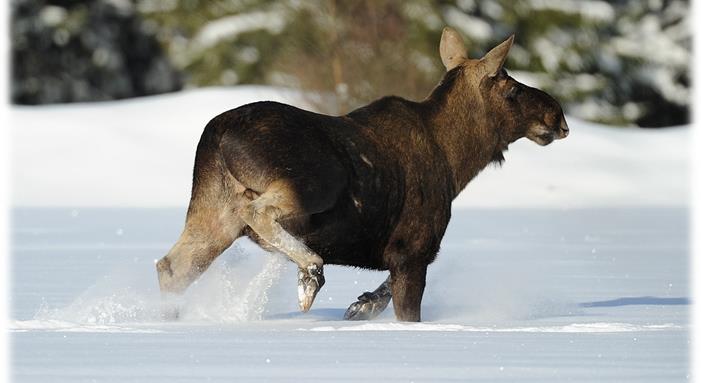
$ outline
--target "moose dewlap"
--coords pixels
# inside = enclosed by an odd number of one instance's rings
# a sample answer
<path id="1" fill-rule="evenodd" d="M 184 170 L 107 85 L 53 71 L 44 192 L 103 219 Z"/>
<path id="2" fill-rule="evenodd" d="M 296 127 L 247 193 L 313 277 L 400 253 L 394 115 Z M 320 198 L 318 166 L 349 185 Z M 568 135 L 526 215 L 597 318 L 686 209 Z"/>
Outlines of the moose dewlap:
<path id="1" fill-rule="evenodd" d="M 502 68 L 513 41 L 513 35 L 479 59 L 468 58 L 462 38 L 453 30 L 445 27 L 440 44 L 440 55 L 448 73 L 425 100 L 416 102 L 393 96 L 380 99 L 343 116 L 327 116 L 272 102 L 252 103 L 223 113 L 207 123 L 197 148 L 191 198 L 183 233 L 171 250 L 157 264 L 160 287 L 164 295 L 182 293 L 212 262 L 240 236 L 247 236 L 266 249 L 283 253 L 299 266 L 298 293 L 301 310 L 308 311 L 324 281 L 323 267 L 326 263 L 389 271 L 389 278 L 373 293 L 364 293 L 346 311 L 345 319 L 369 319 L 378 315 L 392 299 L 397 320 L 419 321 L 427 268 L 436 256 L 450 218 L 451 202 L 466 185 L 491 162 L 501 162 L 509 144 L 525 136 L 542 146 L 567 136 L 569 131 L 560 105 L 545 92 L 518 83 Z"/>

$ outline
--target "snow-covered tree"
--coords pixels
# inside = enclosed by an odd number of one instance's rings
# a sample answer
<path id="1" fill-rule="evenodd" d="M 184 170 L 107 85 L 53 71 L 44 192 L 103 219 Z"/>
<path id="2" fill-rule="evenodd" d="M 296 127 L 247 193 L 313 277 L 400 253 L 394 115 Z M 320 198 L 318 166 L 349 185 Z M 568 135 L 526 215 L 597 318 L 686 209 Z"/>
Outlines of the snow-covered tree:
<path id="1" fill-rule="evenodd" d="M 166 8 L 163 2 L 141 0 L 137 4 L 143 15 L 161 25 L 161 37 L 178 67 L 189 74 L 188 83 L 194 86 L 221 84 L 262 83 L 298 87 L 332 96 L 317 106 L 327 112 L 343 112 L 382 95 L 399 94 L 416 98 L 425 96 L 442 72 L 435 49 L 443 24 L 433 5 L 424 1 L 410 0 L 401 2 L 389 0 L 365 1 L 316 0 L 308 1 L 287 0 L 269 1 L 206 2 L 175 0 Z"/>
<path id="2" fill-rule="evenodd" d="M 516 78 L 547 90 L 563 103 L 568 113 L 584 119 L 616 124 L 638 124 L 642 126 L 662 126 L 688 123 L 689 102 L 690 29 L 688 23 L 689 1 L 677 0 L 623 0 L 611 1 L 589 0 L 533 0 L 521 1 L 499 0 L 461 0 L 443 4 L 442 11 L 445 21 L 461 30 L 476 47 L 477 55 L 509 34 L 516 33 L 516 43 L 509 57 L 508 65 Z"/>
<path id="3" fill-rule="evenodd" d="M 176 64 L 190 75 L 188 82 L 193 86 L 244 83 L 268 83 L 298 87 L 333 95 L 337 107 L 328 109 L 341 112 L 386 94 L 399 94 L 417 99 L 427 94 L 443 70 L 435 51 L 442 27 L 449 24 L 463 33 L 473 57 L 477 57 L 512 33 L 516 33 L 516 43 L 509 57 L 508 67 L 518 79 L 546 90 L 562 102 L 568 113 L 585 119 L 615 124 L 638 124 L 646 127 L 688 123 L 689 94 L 690 31 L 688 24 L 688 0 L 520 0 L 341 1 L 337 0 L 230 1 L 210 2 L 191 0 L 141 0 L 136 2 L 141 13 L 163 26 L 161 36 Z"/>
<path id="4" fill-rule="evenodd" d="M 70 100 L 99 99 L 175 89 L 179 83 L 172 67 L 183 74 L 186 87 L 256 83 L 290 86 L 319 93 L 319 108 L 328 112 L 344 112 L 384 95 L 395 94 L 418 100 L 426 96 L 444 71 L 436 51 L 442 28 L 450 24 L 464 35 L 471 57 L 478 57 L 513 33 L 517 36 L 506 66 L 515 78 L 546 90 L 560 101 L 568 114 L 589 120 L 620 125 L 665 126 L 688 123 L 690 103 L 690 35 L 688 0 L 379 0 L 368 1 L 316 0 L 99 0 L 93 1 L 15 0 L 13 4 L 13 93 L 15 101 L 22 102 L 21 94 L 42 93 L 40 100 Z M 160 46 L 167 52 L 168 61 L 160 53 Z M 56 94 L 79 94 L 67 98 Z"/>

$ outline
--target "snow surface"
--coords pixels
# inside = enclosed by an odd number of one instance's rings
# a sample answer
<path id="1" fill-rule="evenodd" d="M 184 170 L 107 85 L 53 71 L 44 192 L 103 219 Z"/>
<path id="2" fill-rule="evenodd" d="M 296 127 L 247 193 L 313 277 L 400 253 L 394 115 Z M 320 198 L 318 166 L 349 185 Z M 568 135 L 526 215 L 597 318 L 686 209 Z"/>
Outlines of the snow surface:
<path id="1" fill-rule="evenodd" d="M 391 305 L 375 322 L 343 322 L 345 308 L 363 291 L 375 289 L 388 274 L 334 266 L 325 267 L 326 282 L 309 314 L 297 311 L 295 267 L 278 255 L 266 253 L 247 240 L 236 241 L 180 299 L 181 315 L 178 321 L 162 322 L 154 262 L 166 253 L 182 229 L 195 147 L 202 129 L 211 116 L 259 98 L 299 103 L 298 93 L 262 87 L 241 87 L 233 89 L 208 89 L 120 102 L 44 107 L 15 107 L 11 110 L 13 203 L 11 230 L 12 277 L 11 300 L 12 380 L 18 382 L 326 381 L 407 382 L 413 381 L 666 382 L 688 381 L 689 316 L 688 127 L 653 131 L 599 126 L 570 119 L 571 136 L 544 148 L 524 140 L 512 145 L 503 168 L 487 168 L 458 199 L 438 259 L 429 269 L 421 323 L 396 323 Z"/>
<path id="2" fill-rule="evenodd" d="M 422 323 L 396 323 L 391 306 L 374 322 L 343 322 L 344 309 L 363 291 L 375 289 L 387 274 L 327 265 L 326 282 L 309 314 L 297 311 L 296 267 L 244 240 L 223 254 L 181 300 L 181 320 L 162 323 L 154 260 L 164 255 L 181 230 L 184 209 L 109 209 L 25 208 L 13 210 L 13 279 L 11 297 L 12 378 L 14 382 L 259 381 L 361 381 L 374 382 L 499 381 L 674 382 L 687 380 L 689 342 L 688 217 L 685 208 L 543 209 L 456 209 L 437 261 L 429 268 Z"/>

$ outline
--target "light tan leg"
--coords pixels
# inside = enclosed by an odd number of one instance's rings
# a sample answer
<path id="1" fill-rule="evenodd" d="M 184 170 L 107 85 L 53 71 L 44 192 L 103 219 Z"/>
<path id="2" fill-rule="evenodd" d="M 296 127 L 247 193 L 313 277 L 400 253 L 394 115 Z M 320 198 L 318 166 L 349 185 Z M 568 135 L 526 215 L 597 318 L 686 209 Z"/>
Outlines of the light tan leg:
<path id="1" fill-rule="evenodd" d="M 215 219 L 209 222 L 205 222 L 189 217 L 184 230 L 179 239 L 164 258 L 158 261 L 157 266 L 160 288 L 163 293 L 179 294 L 185 291 L 189 285 L 199 277 L 223 251 L 227 249 L 239 235 L 245 224 L 238 218 L 223 219 L 219 220 Z"/>
<path id="2" fill-rule="evenodd" d="M 302 242 L 286 231 L 277 221 L 281 217 L 293 215 L 296 207 L 287 194 L 284 185 L 278 185 L 271 185 L 267 191 L 241 209 L 240 218 L 264 240 L 289 257 L 299 267 L 298 282 L 298 297 L 301 310 L 305 312 L 309 310 L 316 295 L 325 282 L 323 274 L 323 259 Z"/>

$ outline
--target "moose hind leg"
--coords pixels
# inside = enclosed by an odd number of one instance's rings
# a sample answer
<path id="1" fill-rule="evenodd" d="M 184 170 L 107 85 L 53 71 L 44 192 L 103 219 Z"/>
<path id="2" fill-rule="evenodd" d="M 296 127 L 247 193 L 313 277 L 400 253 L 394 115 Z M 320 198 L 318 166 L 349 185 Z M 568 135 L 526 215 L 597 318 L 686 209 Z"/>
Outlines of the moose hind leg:
<path id="1" fill-rule="evenodd" d="M 243 226 L 242 224 L 223 227 L 217 230 L 195 227 L 188 222 L 178 241 L 165 256 L 158 261 L 156 266 L 158 274 L 160 288 L 162 293 L 181 294 L 205 271 L 218 256 L 231 245 Z"/>
<path id="2" fill-rule="evenodd" d="M 391 271 L 391 290 L 396 318 L 401 321 L 419 322 L 421 319 L 421 303 L 424 290 L 427 267 L 426 265 L 412 265 L 399 268 Z"/>
<path id="3" fill-rule="evenodd" d="M 344 315 L 344 320 L 370 320 L 375 318 L 386 309 L 387 306 L 392 297 L 391 290 L 391 277 L 388 277 L 377 289 L 372 292 L 365 292 L 357 298 L 358 300 L 350 305 Z"/>
<path id="4" fill-rule="evenodd" d="M 242 202 L 240 197 L 235 196 L 238 191 L 233 179 L 227 176 L 219 160 L 209 158 L 198 150 L 196 161 L 192 195 L 186 217 L 185 227 L 179 239 L 167 254 L 156 265 L 161 292 L 164 297 L 182 293 L 210 266 L 212 262 L 240 236 L 245 224 L 235 212 Z"/>
<path id="5" fill-rule="evenodd" d="M 323 271 L 323 259 L 301 241 L 286 231 L 277 221 L 280 217 L 294 215 L 298 208 L 293 204 L 283 185 L 274 185 L 259 197 L 242 208 L 241 217 L 245 223 L 263 239 L 271 245 L 286 255 L 299 266 L 298 283 L 298 297 L 301 310 L 306 313 L 310 308 L 318 292 L 325 282 Z"/>
<path id="6" fill-rule="evenodd" d="M 175 319 L 180 315 L 175 298 L 186 290 L 200 275 L 206 271 L 211 264 L 222 252 L 228 248 L 239 235 L 244 225 L 240 219 L 233 218 L 228 222 L 211 222 L 205 224 L 189 216 L 185 228 L 179 239 L 167 254 L 157 262 L 156 266 L 162 298 L 162 318 L 167 319 Z"/>

